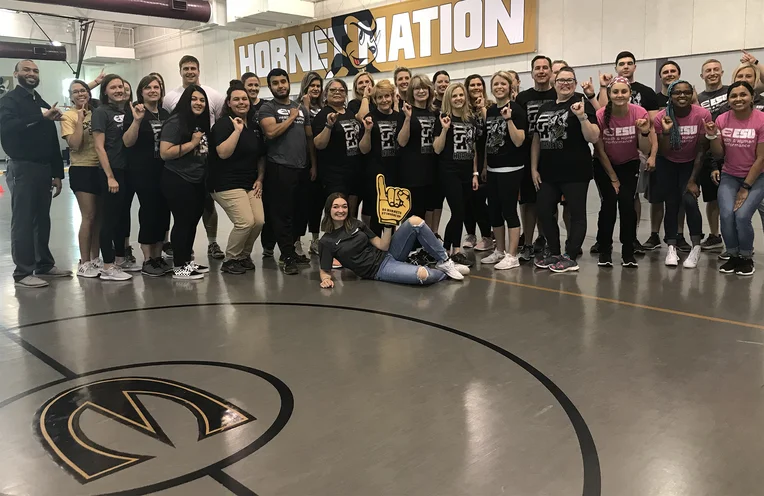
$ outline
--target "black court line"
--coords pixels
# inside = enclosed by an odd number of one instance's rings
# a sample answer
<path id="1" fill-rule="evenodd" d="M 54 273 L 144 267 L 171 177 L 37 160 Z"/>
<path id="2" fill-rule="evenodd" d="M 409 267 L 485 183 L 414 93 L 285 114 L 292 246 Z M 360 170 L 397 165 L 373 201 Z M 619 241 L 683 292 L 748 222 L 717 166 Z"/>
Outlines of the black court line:
<path id="1" fill-rule="evenodd" d="M 225 472 L 221 470 L 210 473 L 209 476 L 237 496 L 258 496 L 257 494 L 246 487 L 233 478 Z"/>
<path id="2" fill-rule="evenodd" d="M 583 481 L 582 496 L 601 496 L 601 469 L 595 442 L 589 428 L 580 412 L 569 397 L 548 377 L 522 358 L 491 342 L 463 331 L 440 324 L 413 317 L 405 316 L 383 311 L 337 305 L 330 305 L 310 303 L 278 302 L 211 302 L 207 303 L 183 304 L 147 307 L 95 313 L 78 316 L 54 319 L 12 327 L 2 331 L 7 335 L 15 335 L 19 341 L 25 342 L 22 338 L 12 332 L 26 328 L 84 318 L 146 311 L 200 307 L 245 306 L 272 306 L 299 307 L 344 310 L 378 315 L 405 320 L 445 331 L 481 345 L 501 355 L 518 365 L 543 385 L 555 398 L 565 412 L 577 436 L 583 464 Z M 59 370 L 69 370 L 41 351 L 37 350 L 47 361 L 41 358 L 44 362 Z M 45 385 L 13 397 L 18 399 L 46 387 L 50 387 L 53 383 Z M 139 366 L 147 366 L 147 364 L 134 364 L 110 368 L 115 370 Z M 112 493 L 112 495 L 127 496 L 133 494 L 145 494 L 147 493 Z M 218 471 L 234 462 L 214 468 Z M 0 407 L 7 405 L 7 400 L 0 403 Z M 92 375 L 92 372 L 74 376 Z M 59 379 L 56 384 L 63 382 Z M 51 365 L 48 361 L 58 366 Z M 99 372 L 109 371 L 104 369 Z"/>
<path id="3" fill-rule="evenodd" d="M 0 333 L 4 334 L 9 339 L 59 373 L 67 379 L 72 379 L 77 377 L 77 374 L 30 343 L 22 338 L 18 333 L 14 333 L 11 329 L 5 328 L 3 325 L 0 329 Z"/>

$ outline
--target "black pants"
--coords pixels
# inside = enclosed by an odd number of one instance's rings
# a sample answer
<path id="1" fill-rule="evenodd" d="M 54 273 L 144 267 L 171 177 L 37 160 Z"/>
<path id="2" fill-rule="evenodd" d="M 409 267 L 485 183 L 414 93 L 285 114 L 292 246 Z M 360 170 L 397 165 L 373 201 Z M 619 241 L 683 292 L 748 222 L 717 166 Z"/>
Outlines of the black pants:
<path id="1" fill-rule="evenodd" d="M 444 246 L 446 250 L 461 246 L 462 227 L 465 222 L 466 208 L 472 197 L 472 171 L 471 167 L 465 167 L 461 169 L 447 169 L 441 168 L 439 171 L 439 178 L 441 182 L 441 187 L 451 212 L 451 217 L 446 227 L 444 239 Z"/>
<path id="2" fill-rule="evenodd" d="M 101 195 L 103 199 L 103 215 L 99 238 L 102 257 L 105 264 L 113 264 L 116 257 L 125 257 L 125 247 L 124 216 L 126 205 L 126 195 L 129 189 L 125 176 L 125 171 L 120 169 L 112 169 L 112 173 L 119 186 L 118 193 L 110 193 L 108 189 L 107 177 L 103 169 L 99 169 L 102 191 Z"/>
<path id="3" fill-rule="evenodd" d="M 319 233 L 324 204 L 326 200 L 327 196 L 325 195 L 323 186 L 319 180 L 310 182 L 309 187 L 309 197 L 307 217 L 308 223 L 308 228 L 310 233 Z"/>
<path id="4" fill-rule="evenodd" d="M 125 238 L 129 238 L 131 233 L 131 212 L 133 200 L 136 195 L 134 172 L 128 168 L 123 171 L 123 182 L 120 182 L 120 189 L 125 188 L 123 198 L 123 209 L 120 219 L 120 223 L 117 229 L 119 233 L 123 233 Z"/>
<path id="5" fill-rule="evenodd" d="M 555 215 L 558 209 L 558 205 L 562 196 L 566 198 L 571 217 L 567 248 L 568 255 L 573 259 L 581 248 L 586 235 L 587 228 L 586 205 L 589 181 L 583 182 L 556 183 L 547 181 L 543 181 L 537 195 L 537 210 L 542 229 L 547 239 L 549 249 L 553 255 L 560 255 L 560 232 L 558 223 Z"/>
<path id="6" fill-rule="evenodd" d="M 599 191 L 601 202 L 601 207 L 598 218 L 597 242 L 601 253 L 612 253 L 613 237 L 617 211 L 620 211 L 620 238 L 623 256 L 633 256 L 633 246 L 636 239 L 636 211 L 634 204 L 640 164 L 639 159 L 627 163 L 613 166 L 620 183 L 619 193 L 616 194 L 610 178 L 602 166 L 597 162 L 594 166 L 594 179 Z"/>
<path id="7" fill-rule="evenodd" d="M 517 209 L 520 189 L 523 179 L 524 169 L 511 172 L 487 172 L 487 183 L 488 203 L 490 219 L 492 227 L 501 227 L 505 225 L 509 228 L 516 228 L 520 227 L 520 222 Z"/>
<path id="8" fill-rule="evenodd" d="M 310 183 L 310 173 L 308 168 L 296 169 L 269 162 L 266 165 L 266 182 L 264 190 L 269 192 L 268 199 L 269 205 L 265 211 L 266 217 L 266 226 L 270 223 L 281 253 L 281 259 L 295 256 L 294 242 L 304 233 L 307 220 L 308 199 Z"/>
<path id="9" fill-rule="evenodd" d="M 470 201 L 467 203 L 465 211 L 465 227 L 467 234 L 476 235 L 476 226 L 480 228 L 482 237 L 490 237 L 492 234 L 487 203 L 487 188 L 485 183 L 481 181 L 480 185 L 477 191 L 473 191 L 470 197 Z"/>
<path id="10" fill-rule="evenodd" d="M 198 224 L 203 214 L 206 191 L 205 183 L 190 183 L 172 171 L 165 169 L 162 176 L 162 191 L 166 199 L 174 221 L 171 233 L 171 238 L 174 254 L 173 262 L 176 267 L 181 267 L 191 261 L 194 242 Z"/>
<path id="11" fill-rule="evenodd" d="M 140 203 L 139 220 L 140 225 L 138 239 L 139 243 L 149 245 L 162 242 L 170 224 L 170 211 L 163 193 L 161 182 L 163 168 L 158 170 L 131 170 L 128 174 L 128 181 L 136 193 Z M 130 210 L 128 206 L 128 214 Z"/>
<path id="12" fill-rule="evenodd" d="M 405 187 L 411 192 L 411 208 L 410 215 L 415 215 L 424 218 L 427 211 L 432 209 L 429 208 L 434 202 L 433 196 L 435 195 L 434 186 L 430 185 L 426 186 Z"/>
<path id="13" fill-rule="evenodd" d="M 7 182 L 11 195 L 11 250 L 13 262 L 16 266 L 13 274 L 14 280 L 18 281 L 35 273 L 45 273 L 53 267 L 55 262 L 49 249 L 50 227 L 51 185 L 52 179 L 50 165 L 9 159 L 7 170 Z"/>
<path id="14" fill-rule="evenodd" d="M 702 218 L 696 198 L 686 190 L 695 162 L 675 163 L 659 155 L 656 161 L 656 171 L 658 185 L 661 189 L 665 199 L 664 231 L 667 245 L 676 245 L 678 226 L 678 215 L 680 204 L 684 204 L 689 231 L 694 244 L 699 243 L 703 236 L 702 229 Z"/>

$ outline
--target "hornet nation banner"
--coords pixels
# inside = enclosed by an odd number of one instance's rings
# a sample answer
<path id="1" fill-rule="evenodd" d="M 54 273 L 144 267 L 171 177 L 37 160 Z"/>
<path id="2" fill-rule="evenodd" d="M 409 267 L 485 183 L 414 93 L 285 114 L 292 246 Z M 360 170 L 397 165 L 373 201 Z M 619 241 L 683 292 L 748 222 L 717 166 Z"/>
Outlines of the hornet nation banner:
<path id="1" fill-rule="evenodd" d="M 350 13 L 283 29 L 240 38 L 234 41 L 238 76 L 246 72 L 253 72 L 263 79 L 272 68 L 285 68 L 293 82 L 299 81 L 305 72 L 314 71 L 325 77 L 342 77 L 364 72 L 392 71 L 397 66 L 416 68 L 534 52 L 536 48 L 537 0 L 414 0 Z"/>

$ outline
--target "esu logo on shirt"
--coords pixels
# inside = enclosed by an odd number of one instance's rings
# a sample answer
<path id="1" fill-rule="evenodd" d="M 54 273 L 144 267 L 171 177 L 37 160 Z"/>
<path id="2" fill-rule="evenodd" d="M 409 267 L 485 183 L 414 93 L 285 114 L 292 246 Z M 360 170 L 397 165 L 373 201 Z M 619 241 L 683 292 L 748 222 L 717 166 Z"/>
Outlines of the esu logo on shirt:
<path id="1" fill-rule="evenodd" d="M 748 139 L 752 139 L 756 138 L 756 129 L 735 129 L 727 128 L 722 130 L 722 136 L 727 138 Z"/>
<path id="2" fill-rule="evenodd" d="M 698 126 L 696 125 L 692 125 L 688 126 L 679 126 L 679 131 L 680 135 L 684 136 L 691 135 L 696 135 L 698 132 Z"/>
<path id="3" fill-rule="evenodd" d="M 613 137 L 622 137 L 635 136 L 636 132 L 635 126 L 627 126 L 629 127 L 609 128 L 604 130 L 603 133 L 604 136 Z"/>

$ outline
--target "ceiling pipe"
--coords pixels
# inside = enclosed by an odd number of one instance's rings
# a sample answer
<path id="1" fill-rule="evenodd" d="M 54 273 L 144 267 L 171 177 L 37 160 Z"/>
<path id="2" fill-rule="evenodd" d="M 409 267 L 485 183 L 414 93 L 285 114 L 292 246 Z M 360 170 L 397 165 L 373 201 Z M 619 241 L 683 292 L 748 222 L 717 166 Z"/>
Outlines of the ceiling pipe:
<path id="1" fill-rule="evenodd" d="M 65 47 L 61 46 L 60 47 L 48 45 L 31 44 L 10 42 L 0 41 L 0 58 L 6 58 L 22 60 L 24 59 L 56 61 L 67 61 L 67 56 Z"/>
<path id="2" fill-rule="evenodd" d="M 211 15 L 211 4 L 206 0 L 21 0 L 28 2 L 71 7 L 145 16 L 204 22 L 209 22 Z"/>

